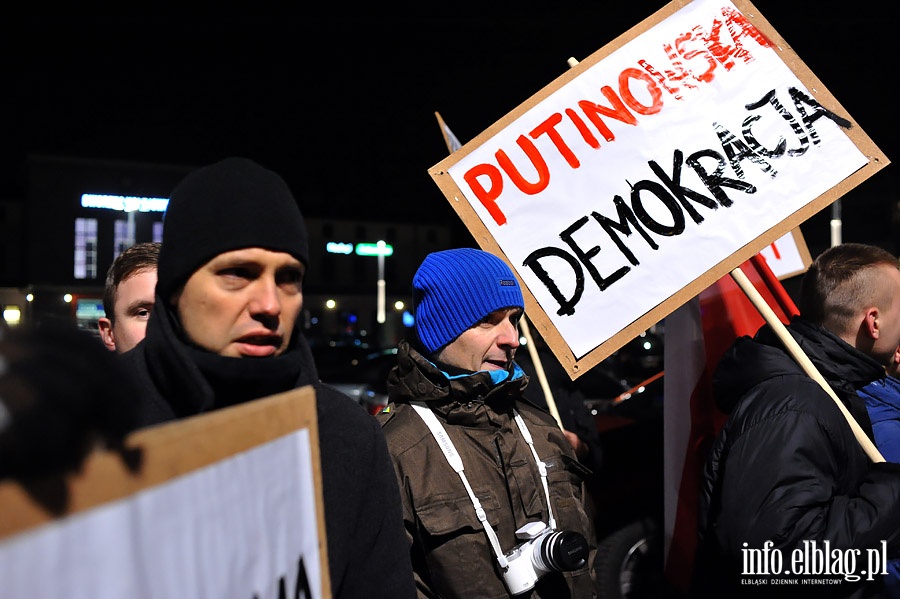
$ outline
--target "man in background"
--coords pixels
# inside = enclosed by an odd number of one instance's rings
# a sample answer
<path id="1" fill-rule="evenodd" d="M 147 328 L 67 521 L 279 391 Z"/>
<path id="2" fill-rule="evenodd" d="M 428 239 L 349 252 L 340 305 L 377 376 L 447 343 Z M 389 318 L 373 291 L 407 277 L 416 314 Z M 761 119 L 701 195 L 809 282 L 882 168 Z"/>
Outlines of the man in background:
<path id="1" fill-rule="evenodd" d="M 165 214 L 154 308 L 148 321 L 144 341 L 119 357 L 135 384 L 140 427 L 202 414 L 310 385 L 315 390 L 318 440 L 328 564 L 333 599 L 377 598 L 398 599 L 415 596 L 412 570 L 403 532 L 399 493 L 385 439 L 379 424 L 356 401 L 319 381 L 318 373 L 299 318 L 303 304 L 303 279 L 309 265 L 308 233 L 298 204 L 282 177 L 247 158 L 229 158 L 190 173 L 173 191 Z"/>
<path id="2" fill-rule="evenodd" d="M 108 350 L 123 353 L 131 349 L 144 338 L 147 324 L 154 302 L 160 244 L 156 242 L 147 242 L 132 245 L 117 256 L 107 272 L 103 300 L 105 316 L 98 319 L 98 328 L 101 340 Z"/>
<path id="3" fill-rule="evenodd" d="M 900 554 L 900 468 L 896 464 L 871 462 L 836 402 L 795 360 L 771 326 L 765 325 L 752 337 L 739 337 L 721 359 L 714 375 L 714 397 L 719 408 L 729 416 L 708 457 L 701 489 L 700 529 L 695 588 L 697 597 L 733 597 L 761 591 L 746 580 L 768 582 L 768 576 L 780 573 L 766 564 L 748 565 L 749 556 L 765 550 L 784 559 L 780 578 L 802 578 L 818 566 L 803 557 L 813 548 L 861 556 L 852 571 L 823 576 L 821 569 L 812 573 L 812 578 L 838 578 L 839 584 L 819 588 L 829 596 L 868 597 L 882 591 L 882 576 L 872 580 L 864 556 L 885 546 L 888 558 Z M 786 328 L 852 417 L 871 440 L 872 425 L 857 389 L 883 376 L 900 343 L 900 271 L 897 258 L 880 247 L 848 242 L 823 251 L 802 278 L 799 313 Z M 761 595 L 775 596 L 782 587 L 768 586 Z M 800 563 L 793 560 L 799 549 Z"/>

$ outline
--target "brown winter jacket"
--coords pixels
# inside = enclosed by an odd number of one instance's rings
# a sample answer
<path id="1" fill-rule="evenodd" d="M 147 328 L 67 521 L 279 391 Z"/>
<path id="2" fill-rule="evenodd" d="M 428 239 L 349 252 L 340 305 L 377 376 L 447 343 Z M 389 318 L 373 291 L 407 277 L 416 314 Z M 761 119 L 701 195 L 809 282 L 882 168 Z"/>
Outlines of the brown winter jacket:
<path id="1" fill-rule="evenodd" d="M 589 598 L 595 596 L 591 567 L 595 553 L 593 528 L 584 507 L 584 479 L 589 472 L 576 460 L 573 450 L 549 413 L 526 402 L 521 395 L 529 380 L 521 369 L 512 364 L 510 379 L 495 385 L 487 371 L 450 378 L 405 342 L 400 343 L 397 364 L 387 380 L 391 402 L 380 418 L 400 484 L 403 515 L 420 597 L 498 598 L 511 596 L 504 582 L 496 556 L 459 475 L 454 472 L 423 419 L 412 408 L 409 401 L 425 400 L 438 418 L 462 458 L 466 478 L 484 508 L 505 556 L 521 543 L 514 531 L 530 521 L 548 522 L 547 501 L 536 462 L 513 418 L 513 407 L 521 414 L 532 436 L 538 456 L 546 464 L 553 511 L 558 530 L 577 531 L 590 543 L 590 553 L 585 567 L 565 574 L 553 571 L 540 577 L 533 591 L 515 597 Z"/>

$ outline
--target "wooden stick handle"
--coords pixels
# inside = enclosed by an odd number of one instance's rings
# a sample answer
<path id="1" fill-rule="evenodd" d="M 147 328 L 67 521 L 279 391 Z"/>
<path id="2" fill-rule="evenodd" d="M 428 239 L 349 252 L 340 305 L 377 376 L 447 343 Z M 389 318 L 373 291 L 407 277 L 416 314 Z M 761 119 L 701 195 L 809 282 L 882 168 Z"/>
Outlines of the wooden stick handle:
<path id="1" fill-rule="evenodd" d="M 536 373 L 545 397 L 550 413 L 556 421 L 561 430 L 564 430 L 559 413 L 543 368 L 542 363 L 530 332 L 530 328 L 526 319 L 523 315 L 519 322 L 523 333 L 527 340 L 526 347 L 529 352 Z"/>
<path id="2" fill-rule="evenodd" d="M 731 276 L 747 296 L 777 335 L 793 358 L 797 361 L 806 373 L 817 382 L 834 401 L 848 422 L 854 435 L 871 461 L 877 463 L 886 461 L 872 442 L 836 395 L 834 391 L 802 350 L 784 325 L 756 289 L 739 266 L 738 267 L 731 271 Z"/>

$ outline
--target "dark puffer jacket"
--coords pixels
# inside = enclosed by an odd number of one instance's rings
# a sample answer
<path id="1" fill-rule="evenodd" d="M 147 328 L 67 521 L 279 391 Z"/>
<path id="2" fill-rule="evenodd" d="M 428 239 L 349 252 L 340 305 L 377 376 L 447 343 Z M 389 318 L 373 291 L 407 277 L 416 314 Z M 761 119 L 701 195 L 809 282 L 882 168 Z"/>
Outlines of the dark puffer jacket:
<path id="1" fill-rule="evenodd" d="M 833 399 L 797 364 L 771 329 L 763 327 L 754 338 L 740 337 L 723 357 L 714 376 L 714 392 L 718 407 L 731 416 L 714 444 L 705 468 L 701 492 L 700 537 L 695 581 L 698 596 L 744 595 L 749 590 L 760 596 L 760 587 L 747 586 L 745 581 L 759 579 L 746 570 L 748 549 L 762 549 L 768 540 L 783 560 L 779 579 L 828 577 L 822 574 L 783 573 L 797 567 L 792 561 L 793 551 L 813 546 L 850 555 L 847 551 L 858 550 L 854 574 L 867 569 L 867 549 L 879 549 L 885 540 L 889 556 L 900 550 L 900 471 L 894 464 L 872 464 Z M 826 330 L 798 316 L 787 329 L 871 439 L 871 424 L 856 390 L 884 374 L 882 366 Z M 837 574 L 841 584 L 815 587 L 818 596 L 871 596 L 879 591 L 880 579 L 855 582 Z M 771 596 L 783 588 L 796 595 L 797 588 L 767 585 L 762 595 Z"/>
<path id="2" fill-rule="evenodd" d="M 583 482 L 588 471 L 577 461 L 574 452 L 550 414 L 521 399 L 528 379 L 515 364 L 508 380 L 495 384 L 487 371 L 450 378 L 405 342 L 400 342 L 397 365 L 387 380 L 391 402 L 380 418 L 399 480 L 405 521 L 420 597 L 489 598 L 509 597 L 494 552 L 460 476 L 450 466 L 433 435 L 409 402 L 426 401 L 460 454 L 465 475 L 497 536 L 504 555 L 522 542 L 514 532 L 528 522 L 548 522 L 546 497 L 536 462 L 513 418 L 513 408 L 522 415 L 541 460 L 546 463 L 553 513 L 559 530 L 580 532 L 591 545 L 594 531 L 583 505 Z M 590 598 L 595 594 L 589 565 L 570 573 L 553 572 L 540 578 L 533 593 L 520 594 L 516 597 Z M 587 563 L 592 565 L 595 549 L 592 545 Z"/>

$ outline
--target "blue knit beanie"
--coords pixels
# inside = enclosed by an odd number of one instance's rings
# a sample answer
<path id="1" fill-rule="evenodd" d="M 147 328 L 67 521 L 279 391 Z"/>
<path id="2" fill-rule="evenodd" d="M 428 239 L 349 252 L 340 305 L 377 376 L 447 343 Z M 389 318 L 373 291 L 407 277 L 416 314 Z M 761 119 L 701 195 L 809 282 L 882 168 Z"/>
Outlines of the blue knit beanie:
<path id="1" fill-rule="evenodd" d="M 501 309 L 513 307 L 524 309 L 523 296 L 517 280 L 509 266 L 501 259 L 487 252 L 469 248 L 461 248 L 431 253 L 426 257 L 413 278 L 413 294 L 417 335 L 425 350 L 431 355 L 454 340 L 463 332 L 492 312 Z"/>

